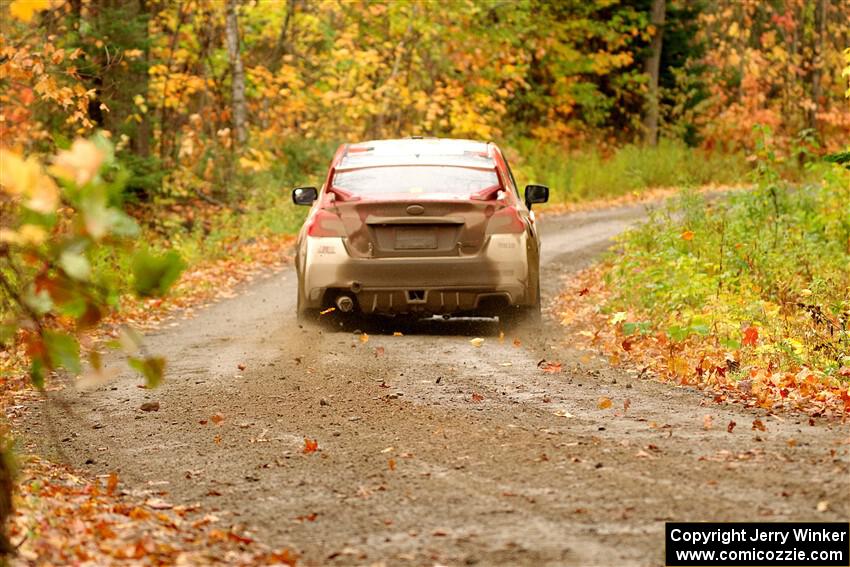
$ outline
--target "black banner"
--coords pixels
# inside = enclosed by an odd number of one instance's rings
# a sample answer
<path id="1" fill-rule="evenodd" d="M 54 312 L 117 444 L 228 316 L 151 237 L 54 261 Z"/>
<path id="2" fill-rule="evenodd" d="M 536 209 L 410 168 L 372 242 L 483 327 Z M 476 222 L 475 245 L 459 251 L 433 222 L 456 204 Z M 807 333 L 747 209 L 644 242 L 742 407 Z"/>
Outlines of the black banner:
<path id="1" fill-rule="evenodd" d="M 698 523 L 670 522 L 666 524 L 665 537 L 666 566 L 673 567 L 725 566 L 748 567 L 800 566 L 805 567 L 850 567 L 850 523 L 819 523 L 815 522 L 781 523 Z"/>

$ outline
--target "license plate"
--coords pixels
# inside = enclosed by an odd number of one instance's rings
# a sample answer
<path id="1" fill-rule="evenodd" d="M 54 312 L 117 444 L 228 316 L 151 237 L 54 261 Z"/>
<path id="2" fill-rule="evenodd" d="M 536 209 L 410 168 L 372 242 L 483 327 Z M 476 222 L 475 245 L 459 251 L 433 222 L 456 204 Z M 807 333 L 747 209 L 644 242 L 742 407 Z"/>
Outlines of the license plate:
<path id="1" fill-rule="evenodd" d="M 395 248 L 399 250 L 433 249 L 437 249 L 437 238 L 434 229 L 410 228 L 398 228 L 396 231 Z"/>

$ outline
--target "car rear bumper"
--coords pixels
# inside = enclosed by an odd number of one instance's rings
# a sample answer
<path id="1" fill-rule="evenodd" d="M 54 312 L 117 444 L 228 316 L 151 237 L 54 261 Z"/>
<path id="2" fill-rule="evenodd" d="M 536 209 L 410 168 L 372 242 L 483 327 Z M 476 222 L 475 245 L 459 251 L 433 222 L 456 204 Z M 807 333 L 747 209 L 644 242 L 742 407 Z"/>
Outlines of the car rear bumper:
<path id="1" fill-rule="evenodd" d="M 302 277 L 305 307 L 317 309 L 325 307 L 341 294 L 351 295 L 363 313 L 420 313 L 445 314 L 466 311 L 489 311 L 501 306 L 530 304 L 534 298 L 528 297 L 528 234 L 491 234 L 480 252 L 472 255 L 444 257 L 388 258 L 353 258 L 348 253 L 342 238 L 326 237 L 307 237 L 304 253 L 305 259 Z"/>

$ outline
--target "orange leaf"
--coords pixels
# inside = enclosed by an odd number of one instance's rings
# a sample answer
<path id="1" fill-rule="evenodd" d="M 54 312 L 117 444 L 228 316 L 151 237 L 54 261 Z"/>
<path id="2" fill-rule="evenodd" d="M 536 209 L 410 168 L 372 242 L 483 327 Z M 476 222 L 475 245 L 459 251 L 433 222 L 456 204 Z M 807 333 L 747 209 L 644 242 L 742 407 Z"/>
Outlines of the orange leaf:
<path id="1" fill-rule="evenodd" d="M 607 409 L 611 407 L 612 405 L 612 401 L 610 398 L 606 397 L 603 396 L 598 399 L 597 405 L 598 409 Z"/>
<path id="2" fill-rule="evenodd" d="M 559 362 L 551 362 L 543 360 L 537 365 L 541 370 L 546 373 L 560 373 L 562 370 L 562 364 Z"/>
<path id="3" fill-rule="evenodd" d="M 318 450 L 318 440 L 311 440 L 305 437 L 304 442 L 304 447 L 303 452 L 307 454 L 315 452 Z"/>
<path id="4" fill-rule="evenodd" d="M 115 472 L 111 472 L 109 476 L 107 484 L 107 494 L 112 495 L 115 491 L 117 487 L 118 483 L 118 476 Z"/>
<path id="5" fill-rule="evenodd" d="M 472 402 L 478 403 L 484 400 L 484 396 L 478 393 L 474 392 L 473 391 L 471 398 Z"/>
<path id="6" fill-rule="evenodd" d="M 744 334 L 742 342 L 743 345 L 752 346 L 756 346 L 759 336 L 758 329 L 753 326 L 749 326 L 744 330 Z"/>
<path id="7" fill-rule="evenodd" d="M 694 237 L 694 232 L 690 231 L 691 230 L 687 230 L 683 232 L 682 232 L 680 236 L 680 238 L 686 241 L 691 241 Z"/>
<path id="8" fill-rule="evenodd" d="M 758 430 L 764 432 L 766 431 L 766 428 L 763 422 L 759 419 L 755 419 L 752 423 L 752 430 Z"/>
<path id="9" fill-rule="evenodd" d="M 222 414 L 218 413 L 217 413 L 213 415 L 212 415 L 210 419 L 215 425 L 218 425 L 224 421 L 224 418 Z"/>
<path id="10" fill-rule="evenodd" d="M 388 462 L 388 467 L 390 471 L 394 471 L 396 468 L 396 461 L 393 459 L 389 459 Z"/>

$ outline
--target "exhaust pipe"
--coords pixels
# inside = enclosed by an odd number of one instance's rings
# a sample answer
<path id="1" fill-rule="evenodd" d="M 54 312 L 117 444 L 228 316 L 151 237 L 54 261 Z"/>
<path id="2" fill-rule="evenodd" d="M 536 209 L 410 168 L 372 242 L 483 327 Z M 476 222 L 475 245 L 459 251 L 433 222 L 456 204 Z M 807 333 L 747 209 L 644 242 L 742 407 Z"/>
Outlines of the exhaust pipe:
<path id="1" fill-rule="evenodd" d="M 353 311 L 354 307 L 354 301 L 350 296 L 346 295 L 341 295 L 336 298 L 335 302 L 337 307 L 341 312 L 346 313 Z"/>

